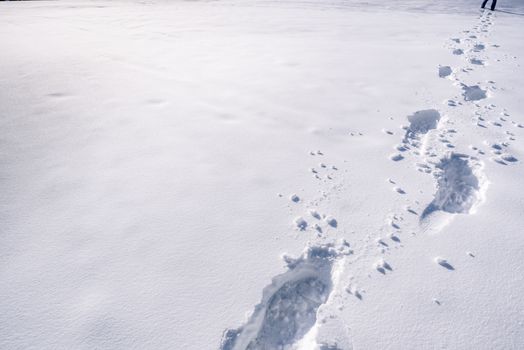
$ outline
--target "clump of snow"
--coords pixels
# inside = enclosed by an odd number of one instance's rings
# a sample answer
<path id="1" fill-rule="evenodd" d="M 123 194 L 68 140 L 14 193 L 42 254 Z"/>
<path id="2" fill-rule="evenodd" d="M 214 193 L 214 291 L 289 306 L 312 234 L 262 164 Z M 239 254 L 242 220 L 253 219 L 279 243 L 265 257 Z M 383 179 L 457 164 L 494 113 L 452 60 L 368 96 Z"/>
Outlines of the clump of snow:
<path id="1" fill-rule="evenodd" d="M 439 121 L 441 117 L 439 112 L 434 109 L 428 109 L 415 112 L 414 114 L 407 117 L 410 124 L 407 129 L 405 139 L 414 138 L 421 134 L 425 134 L 429 131 L 437 128 Z"/>
<path id="2" fill-rule="evenodd" d="M 450 76 L 452 74 L 452 70 L 450 66 L 439 66 L 439 77 L 444 78 Z"/>
<path id="3" fill-rule="evenodd" d="M 454 270 L 454 267 L 445 259 L 441 257 L 435 257 L 434 261 L 441 266 L 449 270 Z"/>
<path id="4" fill-rule="evenodd" d="M 302 217 L 296 217 L 294 221 L 295 226 L 299 231 L 303 231 L 307 229 L 308 225 L 307 221 Z"/>
<path id="5" fill-rule="evenodd" d="M 334 217 L 330 216 L 327 216 L 325 219 L 326 223 L 330 226 L 334 228 L 336 228 L 338 226 L 338 222 L 337 221 Z"/>
<path id="6" fill-rule="evenodd" d="M 321 219 L 321 215 L 320 214 L 317 210 L 311 209 L 310 211 L 309 209 L 309 214 L 314 218 L 319 220 Z"/>
<path id="7" fill-rule="evenodd" d="M 470 58 L 470 63 L 476 65 L 484 65 L 484 61 L 480 59 L 476 58 L 472 58 L 471 60 Z"/>
<path id="8" fill-rule="evenodd" d="M 293 193 L 290 197 L 290 200 L 293 202 L 298 203 L 300 201 L 300 197 L 298 195 L 294 194 Z"/>
<path id="9" fill-rule="evenodd" d="M 382 258 L 375 262 L 374 267 L 377 271 L 383 274 L 386 274 L 386 271 L 392 271 L 392 268 L 390 264 L 386 262 L 383 258 Z"/>

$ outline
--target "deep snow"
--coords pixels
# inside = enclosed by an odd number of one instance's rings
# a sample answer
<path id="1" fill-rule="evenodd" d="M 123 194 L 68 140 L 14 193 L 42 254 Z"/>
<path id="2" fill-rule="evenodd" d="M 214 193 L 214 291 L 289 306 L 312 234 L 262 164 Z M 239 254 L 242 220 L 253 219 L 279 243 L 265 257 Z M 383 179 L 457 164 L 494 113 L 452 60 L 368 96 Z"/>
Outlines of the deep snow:
<path id="1" fill-rule="evenodd" d="M 524 346 L 523 215 L 524 103 L 522 99 L 524 3 L 499 0 L 499 12 L 479 11 L 479 1 L 316 1 L 238 1 L 66 1 L 0 2 L 0 349 L 270 349 L 279 346 L 303 349 L 519 349 Z"/>

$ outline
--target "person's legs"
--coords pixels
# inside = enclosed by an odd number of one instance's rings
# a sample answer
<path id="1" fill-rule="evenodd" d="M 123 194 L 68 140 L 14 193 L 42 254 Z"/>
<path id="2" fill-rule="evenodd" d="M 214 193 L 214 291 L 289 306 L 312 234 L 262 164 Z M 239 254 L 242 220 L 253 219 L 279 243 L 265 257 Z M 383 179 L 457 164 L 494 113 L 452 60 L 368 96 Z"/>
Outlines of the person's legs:
<path id="1" fill-rule="evenodd" d="M 497 3 L 497 0 L 494 0 L 492 1 L 491 10 L 494 11 Z"/>
<path id="2" fill-rule="evenodd" d="M 481 6 L 481 8 L 485 8 L 486 4 L 487 4 L 488 0 L 484 0 Z"/>

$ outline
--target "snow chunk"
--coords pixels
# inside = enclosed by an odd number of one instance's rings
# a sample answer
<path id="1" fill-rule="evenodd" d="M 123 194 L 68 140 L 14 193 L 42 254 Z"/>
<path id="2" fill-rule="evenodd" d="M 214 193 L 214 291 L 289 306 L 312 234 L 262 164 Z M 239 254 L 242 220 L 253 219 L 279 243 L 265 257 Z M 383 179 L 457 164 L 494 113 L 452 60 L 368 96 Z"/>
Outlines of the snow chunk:
<path id="1" fill-rule="evenodd" d="M 290 196 L 290 200 L 296 203 L 298 203 L 300 201 L 300 197 L 298 195 L 294 194 L 293 194 Z"/>
<path id="2" fill-rule="evenodd" d="M 450 76 L 452 74 L 452 70 L 450 66 L 439 66 L 439 77 L 444 78 Z"/>
<path id="3" fill-rule="evenodd" d="M 441 257 L 436 257 L 434 260 L 436 263 L 445 268 L 449 270 L 454 270 L 454 267 L 445 259 Z"/>
<path id="4" fill-rule="evenodd" d="M 294 223 L 296 227 L 299 231 L 303 231 L 307 229 L 308 225 L 307 221 L 302 217 L 297 217 L 296 219 L 295 217 Z"/>
<path id="5" fill-rule="evenodd" d="M 330 226 L 334 228 L 336 228 L 338 226 L 338 222 L 337 221 L 334 217 L 330 216 L 329 216 L 325 218 L 326 223 Z"/>

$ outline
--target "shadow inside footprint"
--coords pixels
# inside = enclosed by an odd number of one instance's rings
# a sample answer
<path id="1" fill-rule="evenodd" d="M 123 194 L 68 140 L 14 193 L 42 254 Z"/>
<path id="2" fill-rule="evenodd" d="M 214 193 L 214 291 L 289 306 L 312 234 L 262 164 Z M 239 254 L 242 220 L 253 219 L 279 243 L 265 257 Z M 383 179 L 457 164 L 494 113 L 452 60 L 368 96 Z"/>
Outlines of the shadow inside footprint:
<path id="1" fill-rule="evenodd" d="M 453 153 L 442 159 L 436 167 L 439 171 L 436 175 L 437 179 L 437 191 L 432 202 L 426 207 L 421 216 L 421 220 L 425 219 L 433 213 L 440 210 L 449 213 L 469 213 L 471 209 L 480 199 L 480 183 L 469 162 L 469 157 L 460 154 Z"/>
<path id="2" fill-rule="evenodd" d="M 285 273 L 274 278 L 271 284 L 264 289 L 261 303 L 256 306 L 254 311 L 247 322 L 239 328 L 226 330 L 219 350 L 258 350 L 286 348 L 294 344 L 305 336 L 317 321 L 317 309 L 326 302 L 332 289 L 331 270 L 333 261 L 337 254 L 333 249 L 328 246 L 319 247 L 311 247 L 298 259 L 287 259 L 289 270 Z"/>

